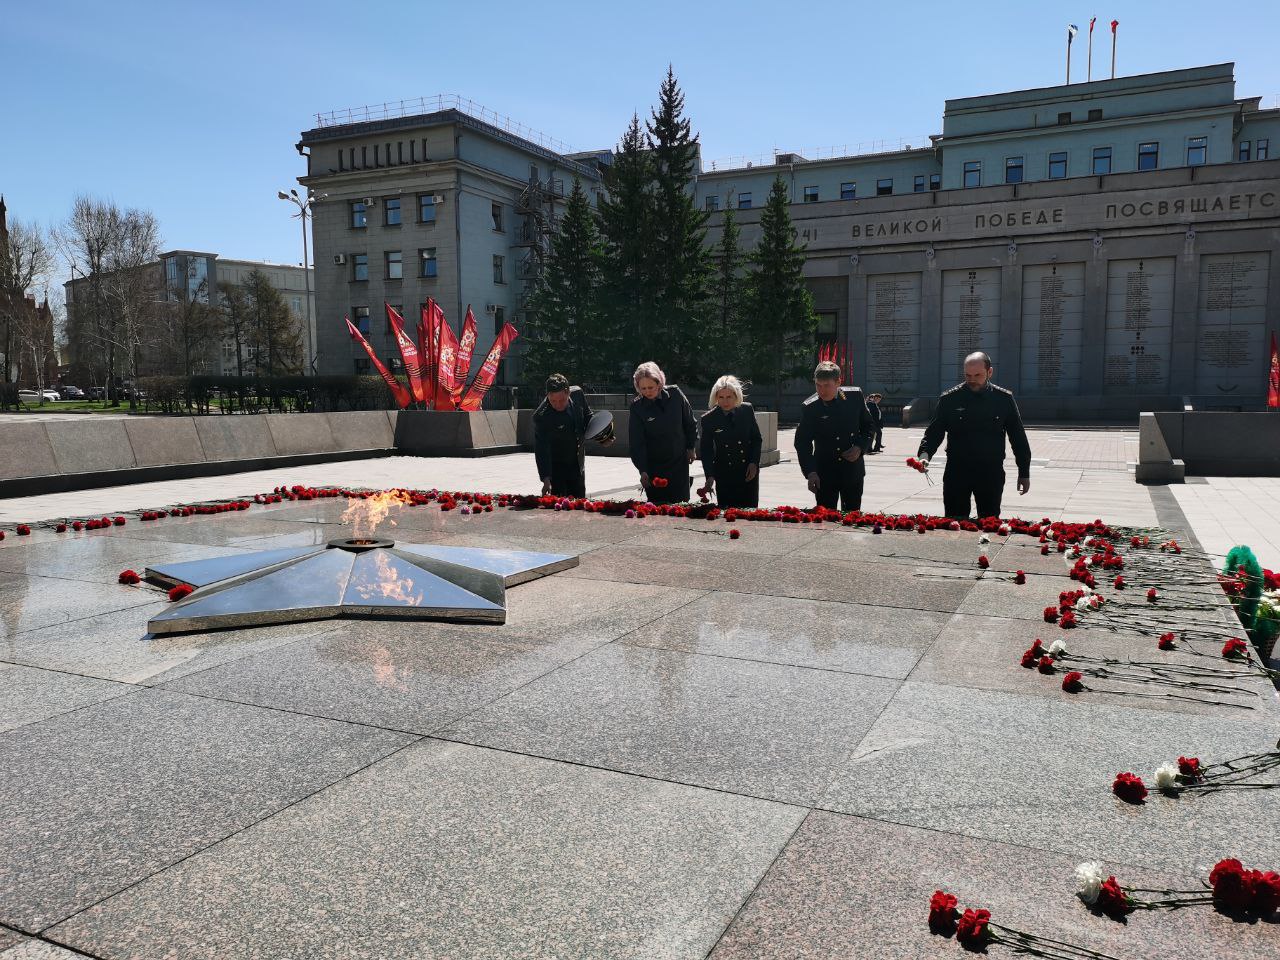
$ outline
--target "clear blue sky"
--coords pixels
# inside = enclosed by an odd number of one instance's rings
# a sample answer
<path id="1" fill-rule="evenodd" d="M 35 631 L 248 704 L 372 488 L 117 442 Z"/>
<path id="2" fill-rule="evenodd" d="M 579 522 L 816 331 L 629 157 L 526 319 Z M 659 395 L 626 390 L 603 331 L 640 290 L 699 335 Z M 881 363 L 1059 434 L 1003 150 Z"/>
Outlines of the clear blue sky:
<path id="1" fill-rule="evenodd" d="M 155 212 L 166 247 L 209 250 L 227 257 L 299 262 L 300 232 L 275 192 L 293 185 L 304 168 L 293 146 L 316 112 L 440 93 L 458 93 L 581 149 L 612 146 L 634 110 L 647 113 L 669 61 L 675 66 L 706 160 L 939 133 L 944 99 L 1061 83 L 1067 22 L 1080 25 L 1072 78 L 1084 77 L 1084 29 L 1096 14 L 1094 77 L 1105 75 L 1109 56 L 1108 20 L 1120 19 L 1118 72 L 1125 75 L 1235 60 L 1238 96 L 1262 95 L 1273 106 L 1280 95 L 1280 4 L 1270 0 L 1210 4 L 1179 1 L 1084 4 L 936 2 L 864 4 L 827 2 L 533 3 L 378 0 L 289 4 L 274 0 L 162 3 L 4 0 L 0 46 L 6 77 L 0 100 L 0 187 L 14 216 L 49 224 L 63 219 L 80 191 Z"/>

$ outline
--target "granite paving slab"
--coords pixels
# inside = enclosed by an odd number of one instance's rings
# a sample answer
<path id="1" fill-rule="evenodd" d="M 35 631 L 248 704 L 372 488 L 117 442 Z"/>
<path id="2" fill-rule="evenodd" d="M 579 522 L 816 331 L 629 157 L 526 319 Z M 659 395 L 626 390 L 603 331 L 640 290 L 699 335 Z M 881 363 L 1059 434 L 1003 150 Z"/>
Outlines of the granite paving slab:
<path id="1" fill-rule="evenodd" d="M 1178 911 L 1136 911 L 1123 924 L 1091 912 L 1075 895 L 1073 873 L 1078 857 L 826 813 L 811 813 L 711 954 L 711 960 L 846 960 L 853 957 L 891 957 L 897 960 L 935 960 L 968 955 L 953 939 L 931 934 L 926 921 L 930 896 L 940 888 L 957 896 L 962 907 L 989 909 L 994 922 L 1130 960 L 1182 957 L 1215 960 L 1255 960 L 1275 953 L 1278 933 L 1274 924 L 1237 922 L 1205 906 Z M 1123 864 L 1105 864 L 1128 886 L 1190 889 L 1199 883 L 1191 871 L 1164 873 L 1126 869 Z M 991 947 L 990 956 L 1014 956 L 1007 948 Z"/>
<path id="2" fill-rule="evenodd" d="M 1013 571 L 1020 569 L 1029 574 L 1052 576 L 1068 579 L 1069 569 L 1065 562 L 1065 553 L 1056 552 L 1056 544 L 1049 543 L 1049 554 L 1040 554 L 1040 545 L 1037 541 L 1024 538 L 1014 538 L 991 558 L 991 571 Z M 1104 578 L 1099 577 L 1100 587 Z"/>
<path id="3" fill-rule="evenodd" d="M 911 673 L 910 680 L 1009 692 L 1066 701 L 1081 701 L 1087 704 L 1105 703 L 1122 707 L 1238 718 L 1241 713 L 1239 706 L 1223 706 L 1200 701 L 1218 700 L 1263 709 L 1274 694 L 1275 689 L 1240 669 L 1234 677 L 1224 678 L 1223 685 L 1238 688 L 1238 695 L 1181 689 L 1175 686 L 1128 683 L 1113 679 L 1086 677 L 1087 691 L 1073 694 L 1062 691 L 1062 674 L 1078 665 L 1070 660 L 1070 654 L 1175 667 L 1184 666 L 1234 670 L 1232 666 L 1180 651 L 1160 651 L 1153 637 L 1142 639 L 1087 627 L 1066 632 L 1052 625 L 1011 618 L 982 617 L 959 614 L 952 617 Z M 1049 676 L 1021 666 L 1020 656 L 1038 638 L 1046 648 L 1058 640 L 1067 644 L 1067 653 L 1058 672 Z M 1150 675 L 1144 667 L 1117 667 L 1113 669 L 1139 675 Z M 1155 698 L 1149 695 L 1161 693 L 1196 699 Z"/>
<path id="4" fill-rule="evenodd" d="M 958 608 L 977 582 L 977 568 L 973 572 L 947 567 L 898 565 L 887 561 L 859 562 L 785 557 L 771 560 L 750 584 L 752 592 L 768 595 L 869 604 L 913 610 L 930 610 L 951 613 Z"/>
<path id="5" fill-rule="evenodd" d="M 26 940 L 24 936 L 16 932 L 0 926 L 0 953 Z"/>
<path id="6" fill-rule="evenodd" d="M 1027 574 L 1025 585 L 1015 583 L 1005 574 L 992 575 L 989 571 L 977 581 L 956 612 L 981 616 L 1006 617 L 1037 621 L 1043 625 L 1043 609 L 1047 606 L 1058 606 L 1060 592 L 1080 588 L 1080 584 L 1065 577 Z M 1099 583 L 1099 591 L 1108 597 L 1111 593 Z"/>
<path id="7" fill-rule="evenodd" d="M 0 645 L 21 633 L 54 624 L 65 624 L 101 614 L 135 607 L 152 602 L 157 594 L 151 590 L 144 591 L 115 585 L 9 574 L 0 578 Z"/>
<path id="8" fill-rule="evenodd" d="M 908 629 L 904 623 L 901 609 L 858 604 L 719 592 L 702 597 L 624 638 L 627 644 L 904 679 L 948 622 L 949 614 L 933 612 L 914 612 Z"/>
<path id="9" fill-rule="evenodd" d="M 103 957 L 175 956 L 229 960 L 284 956 L 411 960 L 470 957 L 563 960 L 703 958 L 804 816 L 798 808 L 466 746 L 428 741 L 410 748 L 60 925 L 52 933 L 58 940 Z"/>
<path id="10" fill-rule="evenodd" d="M 818 800 L 898 686 L 895 680 L 627 646 L 611 645 L 596 650 L 455 723 L 439 733 L 446 738 L 787 802 L 810 804 Z"/>
<path id="11" fill-rule="evenodd" d="M 0 733 L 133 692 L 135 687 L 58 672 L 0 662 Z"/>
<path id="12" fill-rule="evenodd" d="M 63 948 L 51 943 L 41 940 L 23 937 L 16 945 L 0 950 L 0 959 L 5 960 L 73 960 L 84 957 L 84 954 Z"/>
<path id="13" fill-rule="evenodd" d="M 37 932 L 402 747 L 414 738 L 342 723 L 150 690 L 0 734 L 0 819 L 7 827 L 0 835 L 0 921 L 28 932 Z"/>
<path id="14" fill-rule="evenodd" d="M 70 581 L 90 581 L 116 585 L 120 571 L 131 568 L 141 573 L 150 562 L 177 561 L 241 553 L 243 548 L 135 538 L 131 536 L 85 536 L 72 534 L 68 540 L 40 540 L 0 551 L 0 579 L 10 573 L 57 578 Z M 74 586 L 69 584 L 67 590 L 74 590 Z"/>
<path id="15" fill-rule="evenodd" d="M 1141 806 L 1129 806 L 1110 793 L 1115 774 L 1133 771 L 1149 781 L 1156 766 L 1184 755 L 1220 760 L 1274 747 L 1280 727 L 1273 707 L 1238 717 L 1175 715 L 1165 712 L 907 681 L 879 717 L 818 806 L 831 810 L 1080 856 L 1169 869 L 1199 868 L 1227 854 L 1262 863 L 1280 862 L 1280 837 L 1270 819 L 1257 817 L 1258 797 L 1248 793 L 1224 793 L 1189 801 L 1154 796 Z"/>
<path id="16" fill-rule="evenodd" d="M 825 539 L 824 525 L 799 525 L 763 522 L 759 521 L 728 523 L 721 518 L 715 521 L 680 518 L 648 518 L 633 525 L 634 536 L 627 540 L 627 546 L 641 547 L 653 551 L 671 548 L 734 553 L 750 552 L 757 555 L 786 555 Z M 740 539 L 736 541 L 727 536 L 730 529 L 739 529 Z"/>
<path id="17" fill-rule="evenodd" d="M 827 537 L 804 544 L 794 552 L 797 558 L 851 561 L 890 561 L 897 564 L 914 564 L 917 558 L 942 565 L 953 565 L 967 570 L 973 567 L 980 551 L 985 551 L 990 559 L 995 557 L 1009 538 L 991 534 L 989 544 L 980 544 L 978 532 L 930 531 L 923 536 L 913 531 L 886 531 L 878 535 L 865 528 L 847 528 L 837 525 L 825 525 Z"/>
<path id="18" fill-rule="evenodd" d="M 72 625 L 60 625 L 35 629 L 11 636 L 0 645 L 0 660 L 126 683 L 153 685 L 283 645 L 333 628 L 329 620 L 233 630 L 150 637 L 147 633 L 148 619 L 169 607 L 167 599 L 77 621 Z"/>
<path id="19" fill-rule="evenodd" d="M 295 524 L 259 515 L 236 513 L 209 517 L 198 516 L 171 518 L 149 522 L 133 521 L 128 527 L 130 537 L 135 539 L 210 545 L 243 546 L 274 535 L 286 535 L 298 532 Z"/>
<path id="20" fill-rule="evenodd" d="M 746 547 L 732 553 L 721 550 L 636 547 L 625 543 L 605 546 L 582 555 L 578 566 L 559 575 L 563 577 L 584 580 L 660 584 L 699 590 L 728 590 L 747 591 L 757 588 L 764 590 L 763 580 L 774 558 L 759 556 Z"/>

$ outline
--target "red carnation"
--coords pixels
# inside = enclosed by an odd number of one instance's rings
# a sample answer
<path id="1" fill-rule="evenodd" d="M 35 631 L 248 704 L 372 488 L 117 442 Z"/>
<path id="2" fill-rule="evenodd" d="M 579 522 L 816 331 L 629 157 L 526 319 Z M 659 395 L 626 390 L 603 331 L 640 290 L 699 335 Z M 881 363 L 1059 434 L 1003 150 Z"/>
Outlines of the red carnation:
<path id="1" fill-rule="evenodd" d="M 978 564 L 981 569 L 986 569 L 990 566 L 990 562 L 987 556 L 985 554 L 978 557 Z"/>
<path id="2" fill-rule="evenodd" d="M 739 539 L 741 535 L 740 531 L 736 528 L 731 528 L 729 531 L 729 537 L 734 540 Z"/>
<path id="3" fill-rule="evenodd" d="M 1038 662 L 1039 656 L 1035 650 L 1028 650 L 1023 653 L 1020 662 L 1022 667 L 1028 669 L 1034 668 Z"/>
<path id="4" fill-rule="evenodd" d="M 990 912 L 984 909 L 976 910 L 966 909 L 957 922 L 957 940 L 967 949 L 978 950 L 985 946 L 991 936 L 988 927 L 990 920 Z"/>
<path id="5" fill-rule="evenodd" d="M 1021 585 L 1026 583 L 1026 573 L 1022 570 L 1018 570 L 1015 572 L 1014 581 L 1015 583 Z"/>
<path id="6" fill-rule="evenodd" d="M 1228 659 L 1248 659 L 1248 646 L 1244 640 L 1237 638 L 1233 638 L 1228 640 L 1223 646 L 1221 652 L 1222 657 Z"/>
<path id="7" fill-rule="evenodd" d="M 1146 596 L 1148 602 L 1155 603 L 1158 598 L 1158 591 L 1153 587 L 1148 589 Z"/>
<path id="8" fill-rule="evenodd" d="M 1041 545 L 1040 550 L 1041 555 L 1049 555 L 1049 549 L 1047 543 Z"/>
<path id="9" fill-rule="evenodd" d="M 175 602 L 188 596 L 192 593 L 194 588 L 190 585 L 186 584 L 180 584 L 175 586 L 168 591 L 168 596 L 169 600 Z"/>
<path id="10" fill-rule="evenodd" d="M 1264 872 L 1255 870 L 1250 872 L 1253 904 L 1253 909 L 1259 914 L 1265 916 L 1276 910 L 1280 905 L 1280 874 L 1274 871 Z"/>
<path id="11" fill-rule="evenodd" d="M 1057 607 L 1051 606 L 1046 606 L 1043 611 L 1043 618 L 1046 623 L 1056 623 L 1059 617 L 1059 611 Z"/>
<path id="12" fill-rule="evenodd" d="M 1117 774 L 1112 786 L 1113 793 L 1122 800 L 1131 804 L 1142 803 L 1147 795 L 1147 790 L 1141 778 L 1129 772 Z"/>
<path id="13" fill-rule="evenodd" d="M 66 523 L 58 523 L 55 528 L 55 531 L 59 533 L 65 533 L 68 528 Z"/>
<path id="14" fill-rule="evenodd" d="M 1164 650 L 1171 650 L 1175 648 L 1175 633 L 1168 632 L 1161 635 L 1158 640 L 1158 648 Z"/>
<path id="15" fill-rule="evenodd" d="M 1037 669 L 1043 674 L 1053 674 L 1056 670 L 1053 658 L 1047 655 L 1042 655 L 1037 662 Z"/>
<path id="16" fill-rule="evenodd" d="M 128 585 L 134 585 L 141 582 L 141 577 L 137 572 L 131 569 L 127 569 L 118 574 L 118 583 Z"/>
<path id="17" fill-rule="evenodd" d="M 654 477 L 652 480 L 652 486 L 659 489 L 667 487 L 670 481 L 666 478 L 660 477 Z"/>
<path id="18" fill-rule="evenodd" d="M 116 526 L 122 526 L 126 524 L 126 518 L 122 516 L 118 516 L 114 518 L 113 523 Z"/>
<path id="19" fill-rule="evenodd" d="M 1187 757 L 1179 756 L 1178 763 L 1180 774 L 1198 780 L 1202 776 L 1199 759 L 1195 757 Z"/>
<path id="20" fill-rule="evenodd" d="M 931 931 L 943 935 L 950 935 L 955 932 L 957 926 L 956 922 L 958 913 L 957 907 L 958 901 L 956 897 L 943 891 L 938 890 L 934 892 L 930 900 L 929 925 Z"/>
<path id="21" fill-rule="evenodd" d="M 1123 575 L 1117 575 L 1114 580 L 1113 584 L 1116 589 L 1121 590 L 1125 588 L 1125 581 Z"/>
<path id="22" fill-rule="evenodd" d="M 1213 889 L 1213 898 L 1218 905 L 1230 911 L 1240 911 L 1248 908 L 1251 900 L 1251 884 L 1241 862 L 1233 857 L 1219 861 L 1210 873 L 1210 883 Z"/>
<path id="23" fill-rule="evenodd" d="M 1117 881 L 1115 877 L 1111 875 L 1101 886 L 1096 903 L 1098 909 L 1109 916 L 1120 917 L 1134 910 L 1131 900 Z"/>
<path id="24" fill-rule="evenodd" d="M 31 531 L 30 527 L 25 524 L 18 524 L 15 531 L 18 536 L 26 536 L 30 535 Z"/>
<path id="25" fill-rule="evenodd" d="M 1063 629 L 1074 629 L 1077 625 L 1077 619 L 1074 610 L 1067 609 L 1062 612 L 1059 625 Z"/>
<path id="26" fill-rule="evenodd" d="M 74 531 L 79 531 L 83 530 L 84 526 L 82 522 L 77 520 L 73 522 L 71 526 Z"/>
<path id="27" fill-rule="evenodd" d="M 1077 693 L 1084 689 L 1083 678 L 1082 674 L 1078 671 L 1070 671 L 1064 677 L 1062 683 L 1062 688 L 1065 692 L 1072 693 Z"/>

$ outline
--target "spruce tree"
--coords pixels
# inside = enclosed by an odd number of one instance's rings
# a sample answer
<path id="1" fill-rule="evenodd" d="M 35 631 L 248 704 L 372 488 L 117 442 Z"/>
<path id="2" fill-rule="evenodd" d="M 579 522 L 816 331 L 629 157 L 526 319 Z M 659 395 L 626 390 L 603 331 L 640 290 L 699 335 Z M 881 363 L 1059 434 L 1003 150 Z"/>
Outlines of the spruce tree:
<path id="1" fill-rule="evenodd" d="M 811 295 L 803 281 L 804 248 L 796 243 L 788 207 L 789 201 L 786 183 L 779 175 L 775 179 L 760 219 L 761 237 L 750 258 L 747 288 L 749 325 L 751 329 L 749 370 L 754 381 L 774 383 L 776 409 L 780 409 L 783 381 L 804 375 L 807 363 L 812 359 L 817 320 Z"/>
<path id="2" fill-rule="evenodd" d="M 637 359 L 650 359 L 650 324 L 653 316 L 652 259 L 653 196 L 651 192 L 652 160 L 647 150 L 638 116 L 634 116 L 605 175 L 606 197 L 601 205 L 601 227 L 606 255 L 603 267 L 605 293 L 604 300 L 612 331 L 603 359 L 610 380 L 626 380 Z"/>
<path id="3" fill-rule="evenodd" d="M 698 161 L 698 138 L 684 114 L 684 96 L 670 66 L 659 91 L 659 102 L 647 124 L 648 144 L 653 160 L 653 220 L 649 261 L 654 304 L 654 335 L 646 345 L 655 359 L 661 359 L 671 379 L 699 385 L 710 375 L 711 364 L 720 360 L 711 356 L 709 309 L 714 266 L 706 242 L 706 213 L 697 209 L 692 184 Z"/>
<path id="4" fill-rule="evenodd" d="M 526 356 L 526 366 L 531 384 L 536 385 L 552 372 L 563 372 L 575 382 L 598 382 L 613 379 L 613 371 L 606 368 L 606 346 L 611 339 L 601 304 L 603 247 L 590 204 L 579 180 L 575 179 L 558 232 L 552 239 L 544 270 L 533 295 L 532 308 L 538 319 L 536 335 L 531 341 Z"/>
<path id="5" fill-rule="evenodd" d="M 300 318 L 293 315 L 283 297 L 261 270 L 255 269 L 246 279 L 244 289 L 249 309 L 248 344 L 255 372 L 259 376 L 276 376 L 300 373 L 302 368 Z"/>
<path id="6" fill-rule="evenodd" d="M 732 209 L 725 209 L 721 225 L 721 238 L 715 249 L 716 266 L 713 295 L 713 331 L 709 337 L 711 354 L 725 367 L 725 372 L 738 372 L 744 360 L 749 333 L 744 327 L 743 300 L 742 255 L 740 247 L 740 232 Z"/>

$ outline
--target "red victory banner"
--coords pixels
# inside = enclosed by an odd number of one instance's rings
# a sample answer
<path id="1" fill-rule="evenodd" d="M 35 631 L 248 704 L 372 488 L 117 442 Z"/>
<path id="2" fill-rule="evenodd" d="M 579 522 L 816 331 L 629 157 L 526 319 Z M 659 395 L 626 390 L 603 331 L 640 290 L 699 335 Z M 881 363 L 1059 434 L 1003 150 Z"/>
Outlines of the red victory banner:
<path id="1" fill-rule="evenodd" d="M 422 403 L 426 401 L 426 392 L 422 377 L 422 370 L 417 346 L 404 330 L 404 321 L 401 315 L 390 305 L 384 302 L 388 322 L 396 339 L 402 359 L 404 363 L 411 392 L 415 401 Z"/>
<path id="2" fill-rule="evenodd" d="M 468 305 L 454 365 L 454 398 L 456 402 L 460 398 L 464 386 L 469 378 L 472 356 L 477 338 L 477 324 L 470 305 Z"/>
<path id="3" fill-rule="evenodd" d="M 441 329 L 447 327 L 443 312 L 435 301 L 429 298 L 427 305 L 422 308 L 421 320 L 418 329 L 419 352 L 425 359 L 423 367 L 424 384 L 431 409 L 444 410 L 453 410 L 455 406 L 451 392 L 442 382 L 443 376 L 441 369 Z"/>
<path id="4" fill-rule="evenodd" d="M 374 350 L 359 330 L 350 322 L 349 318 L 343 317 L 352 338 L 362 345 L 374 366 L 387 384 L 400 408 L 407 408 L 412 401 L 410 394 L 391 373 L 375 354 Z"/>
<path id="5" fill-rule="evenodd" d="M 1275 333 L 1271 333 L 1271 346 L 1268 387 L 1268 409 L 1280 408 L 1280 354 L 1277 350 L 1277 342 Z"/>
<path id="6" fill-rule="evenodd" d="M 496 377 L 498 366 L 506 350 L 518 335 L 518 331 L 509 323 L 504 323 L 503 329 L 496 338 L 481 368 L 461 402 L 460 409 L 470 411 L 479 410 L 484 396 Z"/>
<path id="7" fill-rule="evenodd" d="M 436 336 L 438 346 L 436 351 L 438 384 L 444 389 L 437 392 L 446 396 L 445 403 L 436 405 L 438 409 L 453 409 L 457 403 L 456 397 L 461 393 L 461 386 L 455 379 L 455 366 L 458 348 L 458 342 L 455 333 L 437 304 L 435 310 L 437 315 Z"/>

